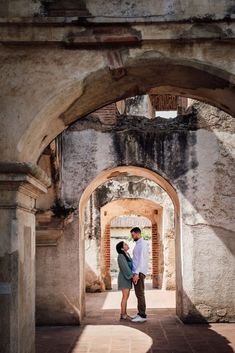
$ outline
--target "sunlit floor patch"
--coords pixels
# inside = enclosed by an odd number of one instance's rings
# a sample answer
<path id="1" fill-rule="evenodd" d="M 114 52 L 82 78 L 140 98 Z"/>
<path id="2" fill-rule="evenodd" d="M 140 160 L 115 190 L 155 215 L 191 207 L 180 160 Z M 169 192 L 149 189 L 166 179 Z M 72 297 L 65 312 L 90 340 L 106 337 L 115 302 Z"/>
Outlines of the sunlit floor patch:
<path id="1" fill-rule="evenodd" d="M 146 334 L 134 328 L 126 326 L 118 325 L 87 325 L 84 329 L 81 335 L 73 348 L 72 353 L 83 353 L 87 352 L 92 353 L 99 353 L 120 352 L 141 352 L 143 353 L 148 352 L 152 345 L 152 338 Z"/>

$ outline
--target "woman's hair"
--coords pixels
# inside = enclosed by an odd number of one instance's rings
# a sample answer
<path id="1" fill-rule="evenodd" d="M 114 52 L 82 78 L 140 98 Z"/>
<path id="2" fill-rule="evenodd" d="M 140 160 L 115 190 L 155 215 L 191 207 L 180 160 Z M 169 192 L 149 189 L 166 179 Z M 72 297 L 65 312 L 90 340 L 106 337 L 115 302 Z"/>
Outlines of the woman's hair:
<path id="1" fill-rule="evenodd" d="M 119 254 L 123 254 L 127 260 L 127 261 L 131 261 L 131 258 L 130 260 L 129 255 L 128 257 L 123 249 L 124 243 L 124 241 L 119 242 L 116 246 L 116 249 L 118 253 Z"/>

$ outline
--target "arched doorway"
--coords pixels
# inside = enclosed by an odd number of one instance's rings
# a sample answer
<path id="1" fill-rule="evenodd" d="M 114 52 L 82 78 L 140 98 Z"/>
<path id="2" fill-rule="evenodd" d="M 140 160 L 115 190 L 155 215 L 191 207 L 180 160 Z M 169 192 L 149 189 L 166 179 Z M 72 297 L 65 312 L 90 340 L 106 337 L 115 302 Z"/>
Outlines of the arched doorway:
<path id="1" fill-rule="evenodd" d="M 151 271 L 153 286 L 157 288 L 159 287 L 159 283 L 158 283 L 160 275 L 159 270 L 161 259 L 159 259 L 160 253 L 160 232 L 158 235 L 158 230 L 162 229 L 162 208 L 158 205 L 150 201 L 143 199 L 122 199 L 108 203 L 102 207 L 101 212 L 101 275 L 105 283 L 106 289 L 112 289 L 111 278 L 110 264 L 111 254 L 110 244 L 111 238 L 111 221 L 118 217 L 125 215 L 132 215 L 136 214 L 140 216 L 145 217 L 151 222 L 152 234 L 152 253 L 154 261 L 153 262 Z"/>
<path id="2" fill-rule="evenodd" d="M 118 266 L 117 259 L 116 245 L 121 241 L 126 242 L 129 246 L 129 253 L 132 258 L 133 255 L 134 243 L 131 238 L 130 229 L 136 226 L 140 228 L 143 239 L 147 242 L 149 251 L 148 272 L 146 278 L 148 281 L 148 283 L 152 285 L 153 274 L 153 270 L 158 267 L 158 263 L 155 258 L 153 262 L 153 257 L 152 253 L 156 253 L 155 248 L 153 252 L 153 237 L 154 239 L 158 236 L 157 231 L 152 238 L 152 222 L 146 217 L 134 214 L 126 214 L 113 218 L 106 228 L 109 232 L 110 252 L 109 251 L 110 262 L 110 266 L 111 285 L 112 289 L 117 288 L 117 281 L 119 270 Z M 156 275 L 156 271 L 154 271 L 155 276 Z"/>
<path id="3" fill-rule="evenodd" d="M 12 136 L 10 126 L 5 125 L 5 129 L 0 132 L 4 134 L 4 153 L 0 155 L 2 160 L 27 161 L 35 163 L 48 144 L 60 133 L 79 118 L 109 103 L 134 95 L 146 93 L 153 88 L 157 88 L 159 94 L 168 93 L 197 99 L 216 106 L 231 114 L 235 113 L 233 94 L 234 94 L 234 75 L 230 67 L 230 62 L 225 62 L 226 56 L 221 63 L 220 53 L 228 50 L 221 41 L 217 47 L 207 47 L 206 54 L 202 44 L 195 44 L 193 54 L 190 43 L 181 43 L 180 47 L 176 46 L 173 53 L 170 43 L 162 45 L 161 52 L 153 45 L 147 48 L 133 49 L 131 57 L 121 50 L 118 54 L 122 63 L 121 70 L 124 74 L 118 79 L 113 78 L 120 68 L 111 67 L 108 51 L 104 57 L 102 52 L 90 52 L 87 58 L 87 53 L 73 52 L 71 63 L 67 64 L 67 51 L 59 50 L 60 60 L 60 69 L 54 67 L 54 61 L 49 55 L 46 59 L 43 52 L 35 48 L 34 52 L 28 52 L 28 61 L 33 60 L 33 55 L 37 55 L 38 60 L 36 66 L 34 62 L 35 75 L 31 75 L 25 68 L 18 68 L 22 73 L 19 84 L 23 91 L 26 101 L 27 96 L 25 92 L 29 73 L 33 82 L 27 92 L 28 96 L 32 93 L 32 89 L 37 98 L 37 103 L 32 106 L 30 112 L 24 105 L 17 105 L 18 113 L 24 120 Z M 53 81 L 48 82 L 46 99 L 42 82 L 46 81 L 47 76 L 56 70 Z M 4 106 L 3 116 L 8 116 L 9 105 Z M 12 59 L 12 63 L 19 66 L 25 62 Z M 77 70 L 78 64 L 80 69 L 78 76 L 74 80 L 74 74 Z M 11 118 L 11 124 L 16 124 L 14 114 Z M 230 55 L 235 48 L 231 47 Z M 70 70 L 69 76 L 66 70 Z M 24 109 L 21 113 L 18 109 Z M 11 147 L 7 148 L 9 142 Z M 35 74 L 40 71 L 40 75 Z"/>
<path id="4" fill-rule="evenodd" d="M 174 205 L 175 223 L 176 251 L 176 286 L 177 306 L 176 310 L 179 315 L 182 308 L 180 306 L 181 301 L 180 294 L 180 288 L 182 284 L 182 281 L 180 268 L 181 264 L 180 255 L 180 226 L 179 222 L 180 218 L 180 214 L 179 203 L 177 195 L 173 188 L 166 180 L 156 173 L 151 171 L 144 168 L 137 167 L 131 166 L 120 166 L 103 172 L 95 179 L 90 184 L 84 192 L 81 198 L 80 203 L 79 209 L 80 219 L 80 234 L 84 234 L 84 211 L 88 200 L 93 191 L 100 185 L 114 176 L 122 174 L 137 175 L 151 180 L 162 187 L 168 194 L 172 200 Z M 148 201 L 148 209 L 151 203 L 150 214 L 152 211 L 152 220 L 154 224 L 159 223 L 161 226 L 161 208 L 155 206 L 157 205 Z M 129 203 L 131 202 L 135 203 L 134 209 L 139 205 L 138 201 L 134 200 L 125 200 Z M 111 218 L 102 226 L 104 233 L 105 231 L 105 227 L 111 220 L 115 216 L 110 215 Z M 104 258 L 103 267 L 105 267 L 104 272 L 108 273 L 107 266 L 107 262 L 105 262 L 105 256 Z M 159 213 L 153 213 L 157 208 Z M 84 273 L 80 272 L 80 276 L 84 276 Z M 115 201 L 117 204 L 123 201 Z M 142 213 L 146 215 L 146 211 Z M 147 214 L 149 212 L 147 209 Z M 158 218 L 156 222 L 156 217 Z"/>
<path id="5" fill-rule="evenodd" d="M 85 208 L 84 227 L 86 274 L 86 291 L 91 292 L 105 289 L 102 278 L 106 284 L 106 289 L 111 288 L 109 271 L 107 271 L 107 278 L 101 274 L 100 260 L 102 262 L 103 251 L 102 247 L 103 233 L 103 219 L 102 210 L 107 207 L 105 214 L 110 215 L 109 209 L 119 202 L 125 203 L 126 207 L 118 207 L 118 213 L 135 212 L 148 216 L 148 199 L 150 205 L 157 205 L 150 216 L 150 218 L 155 219 L 151 223 L 151 229 L 153 223 L 154 234 L 158 232 L 161 236 L 161 258 L 160 263 L 156 265 L 161 268 L 161 274 L 157 277 L 157 273 L 153 278 L 155 287 L 170 289 L 175 288 L 175 271 L 166 270 L 169 276 L 163 280 L 164 264 L 169 262 L 170 258 L 174 258 L 175 252 L 170 243 L 174 243 L 174 208 L 171 200 L 167 193 L 158 185 L 154 182 L 148 179 L 142 177 L 129 175 L 124 173 L 108 179 L 108 180 L 96 188 L 91 195 Z M 106 248 L 110 249 L 110 224 L 106 224 L 105 227 L 108 234 Z M 137 210 L 131 209 L 132 202 L 140 202 Z M 165 247 L 167 255 L 164 259 L 163 255 Z M 156 223 L 158 216 L 163 220 L 159 220 L 158 225 Z M 109 256 L 107 253 L 107 263 L 110 264 Z M 161 208 L 165 212 L 158 212 Z M 171 261 L 175 264 L 175 258 Z M 117 216 L 116 211 L 113 216 Z M 163 218 L 159 215 L 163 213 Z M 130 229 L 125 232 L 129 233 Z M 142 224 L 138 225 L 142 228 Z"/>

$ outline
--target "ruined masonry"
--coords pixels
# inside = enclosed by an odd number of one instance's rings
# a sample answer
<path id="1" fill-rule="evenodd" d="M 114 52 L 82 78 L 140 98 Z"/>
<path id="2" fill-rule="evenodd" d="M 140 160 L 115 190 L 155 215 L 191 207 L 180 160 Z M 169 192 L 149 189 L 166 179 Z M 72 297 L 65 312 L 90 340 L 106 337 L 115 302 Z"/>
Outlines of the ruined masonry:
<path id="1" fill-rule="evenodd" d="M 154 288 L 176 290 L 176 313 L 183 322 L 231 322 L 235 321 L 234 159 L 235 73 L 235 13 L 234 0 L 197 0 L 136 1 L 58 0 L 8 0 L 0 2 L 0 76 L 1 84 L 0 107 L 0 330 L 0 353 L 33 353 L 35 349 L 35 322 L 42 324 L 81 324 L 85 314 L 85 291 L 88 287 L 102 291 L 111 287 L 112 247 L 112 224 L 116 216 L 132 216 L 145 217 L 151 230 L 152 266 L 150 277 Z M 177 116 L 168 119 L 161 115 L 162 110 L 177 111 Z"/>

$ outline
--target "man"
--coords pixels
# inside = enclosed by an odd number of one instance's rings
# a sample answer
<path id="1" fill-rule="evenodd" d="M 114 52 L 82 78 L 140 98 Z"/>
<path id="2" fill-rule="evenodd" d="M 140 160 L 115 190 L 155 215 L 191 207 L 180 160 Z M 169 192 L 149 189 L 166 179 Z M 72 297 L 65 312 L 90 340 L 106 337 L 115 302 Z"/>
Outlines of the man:
<path id="1" fill-rule="evenodd" d="M 133 252 L 133 268 L 132 270 L 134 274 L 133 279 L 134 286 L 135 292 L 137 299 L 138 309 L 138 313 L 136 317 L 131 320 L 134 322 L 146 322 L 146 308 L 144 288 L 144 281 L 147 274 L 148 268 L 148 256 L 149 258 L 148 244 L 142 237 L 140 228 L 136 227 L 130 230 L 132 238 L 136 243 Z"/>

